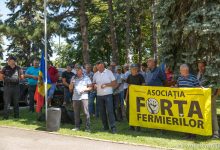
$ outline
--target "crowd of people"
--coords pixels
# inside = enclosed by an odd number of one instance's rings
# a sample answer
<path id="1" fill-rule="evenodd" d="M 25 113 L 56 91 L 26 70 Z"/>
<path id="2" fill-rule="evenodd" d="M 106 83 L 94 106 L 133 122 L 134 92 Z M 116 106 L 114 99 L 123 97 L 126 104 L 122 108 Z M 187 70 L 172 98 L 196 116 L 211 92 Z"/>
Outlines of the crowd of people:
<path id="1" fill-rule="evenodd" d="M 86 131 L 90 131 L 90 118 L 92 117 L 101 118 L 103 127 L 103 130 L 108 131 L 110 130 L 113 134 L 117 132 L 115 122 L 124 120 L 126 117 L 129 122 L 129 104 L 129 94 L 128 89 L 130 85 L 159 86 L 188 88 L 199 87 L 209 87 L 209 82 L 205 75 L 206 61 L 200 61 L 197 63 L 198 71 L 196 75 L 191 74 L 188 64 L 181 64 L 179 72 L 180 72 L 179 76 L 175 80 L 172 70 L 169 66 L 157 66 L 156 60 L 152 58 L 149 58 L 146 63 L 140 64 L 126 64 L 122 66 L 113 62 L 108 66 L 102 61 L 97 61 L 95 65 L 87 64 L 83 66 L 77 63 L 72 66 L 72 64 L 67 65 L 65 70 L 62 74 L 62 82 L 64 86 L 64 101 L 63 105 L 72 102 L 72 106 L 74 111 L 75 127 L 73 130 L 80 130 L 80 116 L 81 106 L 86 118 Z M 38 82 L 39 66 L 39 60 L 34 58 L 33 66 L 29 67 L 24 74 L 20 67 L 16 65 L 16 58 L 11 55 L 8 59 L 8 65 L 1 70 L 0 79 L 4 80 L 4 119 L 8 119 L 10 102 L 13 101 L 14 105 L 14 117 L 19 118 L 18 94 L 14 94 L 19 92 L 18 86 L 20 78 L 27 78 L 29 85 L 30 107 L 30 111 L 34 113 L 34 94 Z M 216 90 L 212 90 L 212 100 L 211 102 L 213 134 L 213 138 L 219 138 L 219 128 L 217 119 L 216 104 L 216 99 L 220 92 L 217 88 Z M 52 85 L 48 92 L 48 104 L 50 107 L 56 85 L 59 75 L 57 70 L 54 66 L 50 65 L 48 67 L 48 73 L 52 81 Z M 141 127 L 130 126 L 130 130 L 140 132 Z M 196 136 L 192 134 L 187 134 L 186 138 L 193 138 Z"/>

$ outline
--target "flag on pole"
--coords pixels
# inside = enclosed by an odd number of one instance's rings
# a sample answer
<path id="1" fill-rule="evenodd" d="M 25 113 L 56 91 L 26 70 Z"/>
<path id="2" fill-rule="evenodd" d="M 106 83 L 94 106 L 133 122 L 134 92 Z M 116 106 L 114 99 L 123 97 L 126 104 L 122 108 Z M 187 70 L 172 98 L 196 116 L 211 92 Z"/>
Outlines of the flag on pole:
<path id="1" fill-rule="evenodd" d="M 40 112 L 40 111 L 44 104 L 45 91 L 44 88 L 46 83 L 45 68 L 45 62 L 44 51 L 42 51 L 42 54 L 40 64 L 40 69 L 39 73 L 38 82 L 35 93 L 34 98 L 36 102 L 36 112 Z M 47 75 L 47 88 L 49 89 L 51 86 L 51 81 L 49 75 Z"/>

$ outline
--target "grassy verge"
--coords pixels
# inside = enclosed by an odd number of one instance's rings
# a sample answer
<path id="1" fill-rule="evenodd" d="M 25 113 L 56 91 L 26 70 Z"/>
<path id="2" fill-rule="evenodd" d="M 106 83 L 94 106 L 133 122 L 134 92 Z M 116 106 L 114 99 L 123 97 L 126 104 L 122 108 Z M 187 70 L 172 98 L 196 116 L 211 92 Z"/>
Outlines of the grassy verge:
<path id="1" fill-rule="evenodd" d="M 91 125 L 92 133 L 84 132 L 84 128 L 80 131 L 72 131 L 73 125 L 67 124 L 62 124 L 61 129 L 57 132 L 63 135 L 78 136 L 100 139 L 108 140 L 118 142 L 122 142 L 140 144 L 170 148 L 185 149 L 200 149 L 198 150 L 205 149 L 220 149 L 220 140 L 213 140 L 208 137 L 197 136 L 196 140 L 183 140 L 184 133 L 181 133 L 168 131 L 164 131 L 163 134 L 160 130 L 148 129 L 144 129 L 140 132 L 129 131 L 127 122 L 125 121 L 117 123 L 117 134 L 113 134 L 106 132 L 101 131 L 102 127 L 100 119 L 92 118 L 91 121 Z M 15 119 L 11 118 L 8 120 L 1 120 L 0 125 L 6 126 L 10 126 L 34 130 L 45 130 L 45 122 L 40 122 L 36 121 L 36 115 L 33 113 L 31 113 L 24 109 L 25 110 L 21 110 L 21 119 Z M 218 102 L 218 112 L 220 115 L 220 102 Z"/>

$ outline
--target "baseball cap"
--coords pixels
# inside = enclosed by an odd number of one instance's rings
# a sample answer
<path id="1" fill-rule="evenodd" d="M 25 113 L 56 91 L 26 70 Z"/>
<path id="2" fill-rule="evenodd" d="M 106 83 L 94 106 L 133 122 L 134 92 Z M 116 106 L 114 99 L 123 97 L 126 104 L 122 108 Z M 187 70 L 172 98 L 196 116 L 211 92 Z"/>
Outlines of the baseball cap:
<path id="1" fill-rule="evenodd" d="M 11 56 L 8 57 L 7 60 L 12 60 L 16 61 L 16 57 L 15 57 L 11 55 Z"/>
<path id="2" fill-rule="evenodd" d="M 76 65 L 75 68 L 78 69 L 82 69 L 82 66 L 80 65 Z"/>
<path id="3" fill-rule="evenodd" d="M 138 64 L 132 64 L 131 63 L 130 68 L 138 68 L 139 67 Z"/>
<path id="4" fill-rule="evenodd" d="M 199 63 L 204 63 L 202 64 L 206 65 L 206 61 L 202 59 L 200 59 L 196 62 Z"/>
<path id="5" fill-rule="evenodd" d="M 116 66 L 116 70 L 122 70 L 121 66 Z"/>

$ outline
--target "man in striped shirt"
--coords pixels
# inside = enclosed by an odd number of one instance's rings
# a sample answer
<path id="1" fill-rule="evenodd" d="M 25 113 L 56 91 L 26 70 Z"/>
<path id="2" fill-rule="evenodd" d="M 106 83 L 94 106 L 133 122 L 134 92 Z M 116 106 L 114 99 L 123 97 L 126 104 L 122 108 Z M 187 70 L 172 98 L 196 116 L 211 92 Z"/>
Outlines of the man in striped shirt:
<path id="1" fill-rule="evenodd" d="M 183 63 L 180 67 L 180 76 L 178 77 L 177 84 L 178 87 L 186 88 L 199 87 L 200 87 L 200 85 L 198 79 L 193 75 L 189 73 L 189 69 L 188 65 L 184 64 Z M 187 139 L 192 139 L 196 137 L 196 135 L 192 134 L 186 134 L 186 137 L 183 137 Z"/>
<path id="2" fill-rule="evenodd" d="M 200 85 L 198 79 L 196 78 L 197 77 L 189 73 L 189 69 L 188 65 L 184 64 L 183 63 L 180 67 L 180 76 L 178 77 L 177 84 L 178 87 L 200 87 Z"/>

